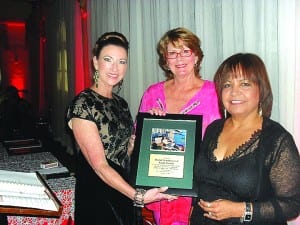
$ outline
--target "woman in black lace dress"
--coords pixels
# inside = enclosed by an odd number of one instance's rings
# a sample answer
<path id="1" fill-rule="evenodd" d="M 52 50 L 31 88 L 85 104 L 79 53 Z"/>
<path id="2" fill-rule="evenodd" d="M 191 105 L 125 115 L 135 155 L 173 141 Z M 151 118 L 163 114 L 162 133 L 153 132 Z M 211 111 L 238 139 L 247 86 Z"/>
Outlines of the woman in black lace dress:
<path id="1" fill-rule="evenodd" d="M 127 69 L 128 52 L 129 44 L 126 38 L 122 34 L 115 32 L 109 32 L 102 35 L 97 41 L 93 53 L 93 64 L 95 71 L 93 78 L 95 83 L 89 88 L 84 90 L 76 96 L 68 108 L 67 115 L 67 121 L 69 126 L 72 130 L 76 141 L 77 152 L 75 202 L 75 221 L 76 225 L 94 225 L 98 224 L 117 225 L 133 225 L 133 203 L 137 206 L 141 207 L 146 203 L 163 199 L 173 199 L 174 197 L 163 193 L 168 187 L 154 188 L 147 191 L 139 189 L 135 189 L 127 183 L 130 157 L 133 149 L 134 136 L 130 135 L 133 133 L 133 122 L 127 102 L 122 98 L 113 92 L 113 87 L 121 84 Z"/>
<path id="2" fill-rule="evenodd" d="M 265 65 L 259 57 L 253 54 L 236 54 L 225 60 L 218 69 L 214 78 L 220 102 L 220 107 L 224 109 L 225 119 L 216 120 L 207 128 L 200 152 L 196 160 L 194 168 L 194 178 L 198 187 L 198 200 L 194 203 L 190 225 L 227 225 L 240 224 L 263 225 L 286 225 L 288 220 L 295 218 L 299 215 L 300 205 L 300 164 L 299 153 L 291 134 L 278 123 L 270 119 L 273 97 Z"/>

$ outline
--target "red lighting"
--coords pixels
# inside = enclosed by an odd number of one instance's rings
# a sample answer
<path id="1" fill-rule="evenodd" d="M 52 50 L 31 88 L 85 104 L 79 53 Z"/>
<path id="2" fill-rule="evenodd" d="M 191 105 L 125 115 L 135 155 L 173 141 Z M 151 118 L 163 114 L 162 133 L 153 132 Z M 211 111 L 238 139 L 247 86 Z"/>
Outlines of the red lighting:
<path id="1" fill-rule="evenodd" d="M 82 19 L 86 19 L 88 15 L 87 11 L 83 9 L 81 9 L 81 17 Z"/>
<path id="2" fill-rule="evenodd" d="M 10 21 L 6 21 L 1 23 L 3 24 L 10 28 L 15 27 L 15 28 L 17 27 L 25 29 L 25 22 L 20 22 Z"/>
<path id="3" fill-rule="evenodd" d="M 19 90 L 28 89 L 29 81 L 29 62 L 28 51 L 26 48 L 26 40 L 25 36 L 26 30 L 25 21 L 4 21 L 0 23 L 6 27 L 6 33 L 5 33 L 7 40 L 7 48 L 2 50 L 1 53 L 3 73 L 6 76 L 4 85 L 11 85 L 15 86 Z M 22 92 L 21 97 L 24 97 L 23 94 Z"/>

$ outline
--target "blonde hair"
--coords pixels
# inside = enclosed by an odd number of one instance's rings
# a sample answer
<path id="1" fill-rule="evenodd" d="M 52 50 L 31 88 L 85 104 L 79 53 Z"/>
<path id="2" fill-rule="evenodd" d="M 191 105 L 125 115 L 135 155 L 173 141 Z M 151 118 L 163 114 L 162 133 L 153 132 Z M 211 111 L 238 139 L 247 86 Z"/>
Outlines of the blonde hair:
<path id="1" fill-rule="evenodd" d="M 167 64 L 166 53 L 168 49 L 168 44 L 170 43 L 176 47 L 182 47 L 180 44 L 181 42 L 193 51 L 196 56 L 198 56 L 198 60 L 195 65 L 195 76 L 197 76 L 201 77 L 199 71 L 200 73 L 200 65 L 204 56 L 201 47 L 201 42 L 200 40 L 194 33 L 187 29 L 182 27 L 179 27 L 168 31 L 164 34 L 160 40 L 157 45 L 157 52 L 159 56 L 159 63 L 160 67 L 164 70 L 167 80 L 172 79 L 174 78 L 174 74 L 170 71 Z"/>

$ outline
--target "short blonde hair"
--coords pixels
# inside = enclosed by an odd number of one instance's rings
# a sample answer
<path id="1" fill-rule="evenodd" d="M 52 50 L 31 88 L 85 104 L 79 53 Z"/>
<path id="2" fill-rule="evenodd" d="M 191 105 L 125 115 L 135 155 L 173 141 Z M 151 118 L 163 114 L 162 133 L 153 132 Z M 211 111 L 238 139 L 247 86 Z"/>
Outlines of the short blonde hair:
<path id="1" fill-rule="evenodd" d="M 200 65 L 204 56 L 201 47 L 201 42 L 200 40 L 194 33 L 187 29 L 182 27 L 179 27 L 168 31 L 164 34 L 160 40 L 157 45 L 157 52 L 159 56 L 159 63 L 160 67 L 164 70 L 165 74 L 167 80 L 175 78 L 173 74 L 169 69 L 167 64 L 166 53 L 168 49 L 168 44 L 170 43 L 174 45 L 176 47 L 183 47 L 179 45 L 181 41 L 182 41 L 184 45 L 185 45 L 193 51 L 196 56 L 198 56 L 198 60 L 195 65 L 195 74 L 196 76 L 200 76 L 199 71 L 200 73 Z"/>

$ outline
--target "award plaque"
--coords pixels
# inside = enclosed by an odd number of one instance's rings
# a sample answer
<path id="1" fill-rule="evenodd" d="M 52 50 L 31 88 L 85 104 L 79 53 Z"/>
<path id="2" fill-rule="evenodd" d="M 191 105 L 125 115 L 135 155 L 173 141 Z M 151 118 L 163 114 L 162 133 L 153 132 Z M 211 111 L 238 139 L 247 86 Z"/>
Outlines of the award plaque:
<path id="1" fill-rule="evenodd" d="M 154 187 L 168 186 L 169 188 L 166 193 L 183 196 L 188 196 L 197 197 L 197 192 L 193 180 L 193 167 L 196 154 L 199 150 L 202 136 L 202 115 L 168 114 L 165 116 L 155 116 L 148 113 L 138 113 L 136 124 L 136 134 L 135 145 L 131 160 L 132 172 L 132 182 L 135 187 L 141 187 L 147 189 Z"/>

